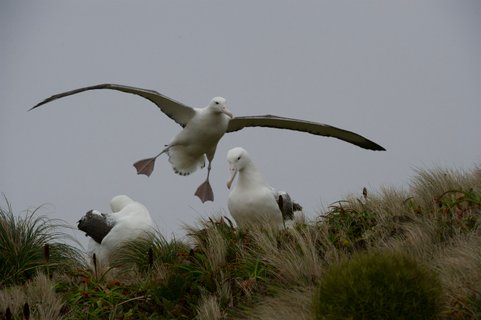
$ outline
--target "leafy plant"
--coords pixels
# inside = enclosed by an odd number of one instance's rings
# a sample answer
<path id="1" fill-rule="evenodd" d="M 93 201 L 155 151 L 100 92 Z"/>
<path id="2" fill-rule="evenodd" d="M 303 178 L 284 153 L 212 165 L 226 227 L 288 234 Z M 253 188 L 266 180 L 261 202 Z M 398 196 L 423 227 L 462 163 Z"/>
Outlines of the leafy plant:
<path id="1" fill-rule="evenodd" d="M 88 271 L 84 271 L 77 275 L 77 281 L 61 282 L 57 285 L 57 291 L 63 294 L 64 298 L 67 302 L 65 311 L 69 318 L 76 319 L 82 318 L 91 319 L 114 319 L 121 314 L 123 319 L 138 319 L 137 316 L 144 305 L 139 303 L 147 300 L 143 292 L 139 291 L 139 286 L 126 284 L 117 279 L 113 279 L 107 280 L 107 272 L 99 277 Z"/>
<path id="2" fill-rule="evenodd" d="M 365 232 L 369 230 L 376 225 L 376 217 L 374 213 L 366 209 L 359 211 L 350 207 L 349 202 L 344 201 L 340 201 L 335 205 L 330 206 L 330 210 L 324 218 L 328 226 L 329 239 L 339 248 L 351 251 L 357 248 L 361 248 L 365 247 L 365 241 L 364 236 Z M 342 204 L 347 202 L 347 207 Z"/>

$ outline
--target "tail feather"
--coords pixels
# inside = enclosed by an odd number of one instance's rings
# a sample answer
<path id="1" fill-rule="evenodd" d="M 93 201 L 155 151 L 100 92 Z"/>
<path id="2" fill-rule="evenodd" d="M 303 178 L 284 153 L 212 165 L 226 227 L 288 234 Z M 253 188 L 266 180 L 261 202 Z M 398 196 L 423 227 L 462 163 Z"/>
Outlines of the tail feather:
<path id="1" fill-rule="evenodd" d="M 204 168 L 206 160 L 204 153 L 200 156 L 193 156 L 187 152 L 185 147 L 181 146 L 172 146 L 167 152 L 169 159 L 169 161 L 172 165 L 174 171 L 178 174 L 186 176 L 194 172 L 200 168 Z"/>

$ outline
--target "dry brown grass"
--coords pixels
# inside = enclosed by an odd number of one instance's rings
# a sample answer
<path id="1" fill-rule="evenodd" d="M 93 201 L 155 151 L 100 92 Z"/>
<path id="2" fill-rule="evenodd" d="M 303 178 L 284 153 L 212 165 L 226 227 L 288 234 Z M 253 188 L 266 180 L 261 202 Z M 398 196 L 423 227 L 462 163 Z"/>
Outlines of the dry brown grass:
<path id="1" fill-rule="evenodd" d="M 206 269 L 214 271 L 218 270 L 226 264 L 227 244 L 225 238 L 222 232 L 217 228 L 205 228 L 205 240 L 197 243 L 199 248 L 206 256 Z"/>
<path id="2" fill-rule="evenodd" d="M 452 191 L 468 191 L 470 188 L 480 193 L 481 189 L 481 167 L 477 167 L 471 170 L 462 170 L 442 169 L 438 168 L 430 170 L 424 170 L 420 169 L 416 170 L 416 176 L 414 176 L 410 185 L 412 194 L 414 195 L 416 201 L 420 203 L 425 208 L 430 209 L 433 205 L 433 201 L 445 192 Z"/>
<path id="3" fill-rule="evenodd" d="M 481 294 L 481 257 L 481 238 L 476 234 L 472 234 L 467 236 L 460 236 L 455 238 L 449 245 L 439 248 L 436 255 L 430 264 L 436 271 L 439 275 L 444 289 L 446 303 L 449 308 L 446 309 L 447 316 L 452 316 L 461 311 L 464 317 L 473 319 L 477 318 L 477 312 L 469 302 L 473 298 Z"/>
<path id="4" fill-rule="evenodd" d="M 444 294 L 444 308 L 443 313 L 445 318 L 450 319 L 476 319 L 478 310 L 475 310 L 470 301 L 481 294 L 481 252 L 481 237 L 477 231 L 467 234 L 459 234 L 454 236 L 448 241 L 444 243 L 439 243 L 436 239 L 436 231 L 433 223 L 426 221 L 423 223 L 416 223 L 407 229 L 407 237 L 402 240 L 395 240 L 385 244 L 388 247 L 393 251 L 404 252 L 415 258 L 421 263 L 429 268 L 438 275 L 442 285 Z"/>
<path id="5" fill-rule="evenodd" d="M 322 271 L 324 253 L 318 252 L 322 243 L 328 244 L 324 233 L 319 229 L 312 227 L 303 227 L 296 229 L 278 230 L 274 228 L 252 228 L 252 239 L 256 245 L 254 254 L 260 256 L 265 263 L 270 266 L 274 274 L 281 283 L 292 285 L 300 285 L 311 284 L 319 279 Z"/>
<path id="6" fill-rule="evenodd" d="M 215 320 L 226 319 L 226 314 L 222 311 L 218 301 L 218 298 L 214 295 L 205 295 L 201 300 L 197 308 L 197 314 L 196 319 L 201 320 Z"/>
<path id="7" fill-rule="evenodd" d="M 16 286 L 4 289 L 0 291 L 0 310 L 5 311 L 8 307 L 13 315 L 22 318 L 23 310 L 25 303 L 28 303 L 30 311 L 31 318 L 41 320 L 62 319 L 61 312 L 63 302 L 60 296 L 55 291 L 54 284 L 46 275 L 39 273 L 32 281 L 22 286 Z"/>
<path id="8" fill-rule="evenodd" d="M 292 319 L 299 320 L 310 320 L 314 318 L 312 307 L 312 301 L 315 290 L 315 286 L 304 286 L 300 287 L 295 287 L 278 289 L 275 295 L 266 297 L 258 304 L 249 310 L 245 310 L 239 315 L 232 319 L 243 320 L 251 319 L 254 320 L 288 320 Z"/>

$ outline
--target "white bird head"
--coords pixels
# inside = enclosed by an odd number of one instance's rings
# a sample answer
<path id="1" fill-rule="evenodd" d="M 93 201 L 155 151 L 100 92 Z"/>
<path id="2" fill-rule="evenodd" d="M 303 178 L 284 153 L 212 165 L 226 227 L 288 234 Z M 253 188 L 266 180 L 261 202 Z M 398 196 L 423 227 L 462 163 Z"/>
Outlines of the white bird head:
<path id="1" fill-rule="evenodd" d="M 227 186 L 229 190 L 237 173 L 241 171 L 252 162 L 246 150 L 240 147 L 235 147 L 237 148 L 230 149 L 227 154 L 227 160 L 229 164 L 229 169 L 231 176 L 227 182 Z"/>
<path id="2" fill-rule="evenodd" d="M 134 202 L 131 198 L 125 195 L 118 195 L 113 198 L 112 199 L 110 204 L 112 212 L 119 212 L 129 204 Z"/>
<path id="3" fill-rule="evenodd" d="M 211 100 L 211 101 L 207 107 L 217 113 L 222 113 L 226 114 L 229 118 L 233 118 L 233 114 L 230 111 L 227 106 L 226 99 L 222 97 L 216 97 Z"/>

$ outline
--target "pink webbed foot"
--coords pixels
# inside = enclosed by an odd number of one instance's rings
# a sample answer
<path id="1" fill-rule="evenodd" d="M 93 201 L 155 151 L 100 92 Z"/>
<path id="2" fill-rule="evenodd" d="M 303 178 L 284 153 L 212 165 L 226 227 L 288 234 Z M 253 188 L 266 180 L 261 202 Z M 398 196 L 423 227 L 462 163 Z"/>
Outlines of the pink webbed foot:
<path id="1" fill-rule="evenodd" d="M 151 158 L 140 160 L 134 163 L 133 165 L 136 169 L 137 170 L 137 174 L 143 174 L 147 176 L 150 176 L 154 169 L 154 165 L 155 163 L 156 157 L 152 158 Z"/>
<path id="2" fill-rule="evenodd" d="M 204 203 L 207 201 L 214 201 L 214 196 L 213 191 L 208 180 L 207 180 L 199 186 L 195 193 L 195 196 L 199 197 L 203 204 Z"/>

